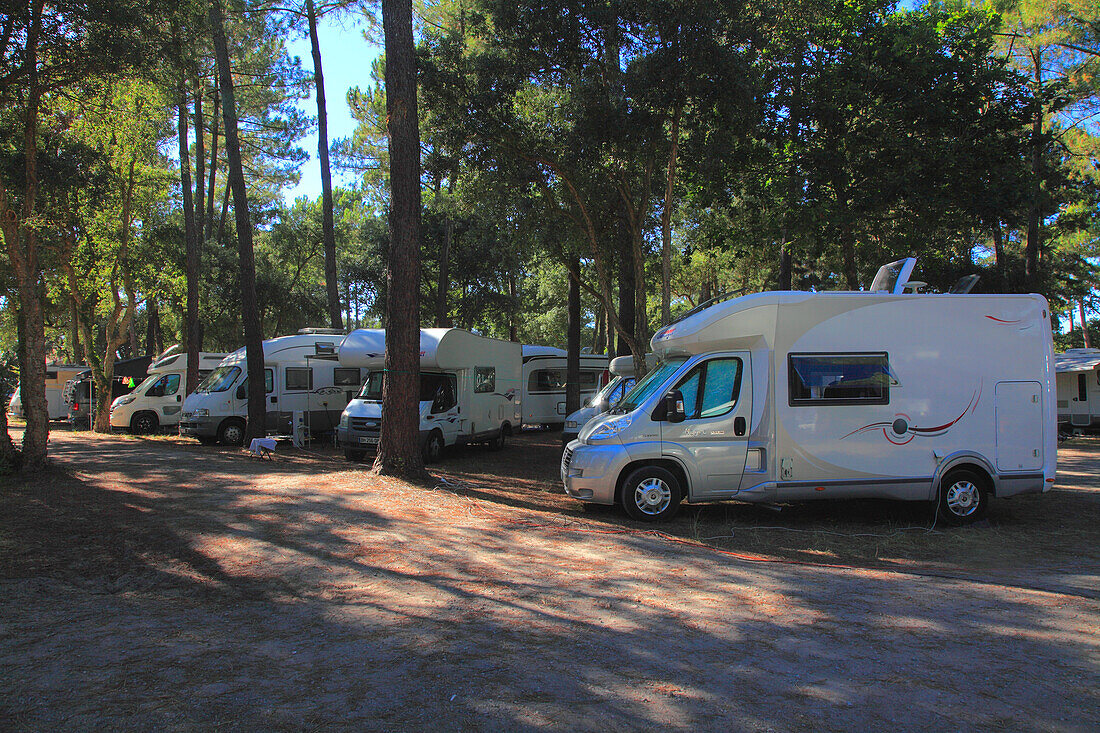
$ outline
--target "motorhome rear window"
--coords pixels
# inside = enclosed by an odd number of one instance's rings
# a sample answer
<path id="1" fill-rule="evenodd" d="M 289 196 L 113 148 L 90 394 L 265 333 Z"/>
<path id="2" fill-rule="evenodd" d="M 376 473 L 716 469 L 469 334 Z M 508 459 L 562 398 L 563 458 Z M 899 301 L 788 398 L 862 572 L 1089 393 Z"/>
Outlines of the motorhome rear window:
<path id="1" fill-rule="evenodd" d="M 360 372 L 358 368 L 334 368 L 334 385 L 339 386 L 360 386 Z"/>
<path id="2" fill-rule="evenodd" d="M 564 392 L 567 385 L 567 371 L 563 369 L 537 369 L 530 374 L 528 382 L 528 393 L 554 392 Z M 596 388 L 601 371 L 580 371 L 578 382 L 582 391 L 592 390 Z"/>
<path id="3" fill-rule="evenodd" d="M 496 391 L 495 384 L 495 367 L 480 367 L 475 367 L 475 393 L 492 393 Z"/>
<path id="4" fill-rule="evenodd" d="M 312 368 L 304 367 L 287 367 L 285 370 L 285 389 L 288 391 L 305 391 L 312 390 L 313 386 L 313 372 Z"/>
<path id="5" fill-rule="evenodd" d="M 888 404 L 891 379 L 888 353 L 852 353 L 848 354 L 791 354 L 788 358 L 789 404 L 793 406 L 808 405 Z"/>

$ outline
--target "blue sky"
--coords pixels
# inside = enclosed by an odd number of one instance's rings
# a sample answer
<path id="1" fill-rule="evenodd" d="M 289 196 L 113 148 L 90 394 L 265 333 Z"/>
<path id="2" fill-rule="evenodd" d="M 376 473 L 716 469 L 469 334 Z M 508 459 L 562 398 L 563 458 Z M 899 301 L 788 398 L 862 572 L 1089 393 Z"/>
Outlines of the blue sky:
<path id="1" fill-rule="evenodd" d="M 363 35 L 363 26 L 350 17 L 341 21 L 330 15 L 321 20 L 318 30 L 322 55 L 328 113 L 330 146 L 334 139 L 351 136 L 355 125 L 346 101 L 347 90 L 355 86 L 367 86 L 370 81 L 369 73 L 374 60 L 382 51 L 381 47 L 366 40 Z M 320 197 L 320 169 L 317 154 L 318 135 L 315 131 L 300 142 L 311 158 L 301 168 L 301 179 L 298 185 L 284 191 L 285 200 L 292 201 L 299 196 Z M 288 44 L 289 54 L 299 56 L 303 68 L 312 73 L 313 65 L 308 35 L 291 40 Z M 302 109 L 312 116 L 316 117 L 316 99 L 312 96 L 301 103 Z M 334 171 L 334 185 L 347 185 L 353 182 L 354 177 L 343 178 Z"/>

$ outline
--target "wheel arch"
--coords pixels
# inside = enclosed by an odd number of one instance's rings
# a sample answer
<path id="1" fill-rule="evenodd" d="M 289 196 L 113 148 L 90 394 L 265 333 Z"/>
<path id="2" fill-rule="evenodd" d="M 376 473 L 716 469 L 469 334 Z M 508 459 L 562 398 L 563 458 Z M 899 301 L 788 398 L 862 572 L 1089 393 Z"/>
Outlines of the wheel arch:
<path id="1" fill-rule="evenodd" d="M 933 478 L 931 489 L 931 499 L 938 497 L 944 477 L 954 470 L 965 469 L 974 471 L 986 484 L 986 488 L 992 496 L 996 497 L 996 472 L 991 463 L 983 457 L 975 453 L 965 452 L 959 452 L 945 457 L 940 463 Z"/>
<path id="2" fill-rule="evenodd" d="M 154 411 L 147 409 L 141 409 L 133 413 L 130 418 L 130 426 L 132 430 L 136 421 L 143 416 L 148 416 L 152 418 L 156 427 L 159 428 L 160 424 L 159 415 Z"/>
<path id="3" fill-rule="evenodd" d="M 683 500 L 688 501 L 690 497 L 690 484 L 687 472 L 683 465 L 674 458 L 664 457 L 658 458 L 635 460 L 625 465 L 621 470 L 617 478 L 614 496 L 615 504 L 621 504 L 622 491 L 627 477 L 634 471 L 642 467 L 653 466 L 659 467 L 669 471 L 680 481 Z"/>

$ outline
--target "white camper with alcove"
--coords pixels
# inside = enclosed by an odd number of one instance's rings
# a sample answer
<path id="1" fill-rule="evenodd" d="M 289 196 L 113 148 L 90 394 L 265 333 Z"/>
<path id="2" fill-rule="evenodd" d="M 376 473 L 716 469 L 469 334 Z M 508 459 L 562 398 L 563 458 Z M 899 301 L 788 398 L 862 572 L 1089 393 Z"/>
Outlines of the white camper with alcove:
<path id="1" fill-rule="evenodd" d="M 164 428 L 173 428 L 178 426 L 183 409 L 183 402 L 186 389 L 188 355 L 181 345 L 175 345 L 166 350 L 149 365 L 146 378 L 128 394 L 117 397 L 112 403 L 110 413 L 110 424 L 113 429 L 130 431 L 135 434 L 154 433 Z M 198 372 L 200 383 L 227 357 L 224 353 L 200 352 Z"/>
<path id="2" fill-rule="evenodd" d="M 1067 432 L 1100 426 L 1100 349 L 1090 348 L 1075 348 L 1056 355 L 1057 404 L 1058 422 L 1061 429 Z"/>
<path id="3" fill-rule="evenodd" d="M 342 331 L 327 329 L 304 329 L 296 334 L 263 341 L 265 388 L 266 433 L 278 435 L 314 435 L 335 432 L 343 408 L 358 390 L 362 376 L 359 368 L 340 365 L 336 359 L 338 347 L 344 335 Z M 244 439 L 247 417 L 247 378 L 246 349 L 242 347 L 225 358 L 184 401 L 179 433 L 195 437 L 204 444 L 241 445 Z"/>
<path id="4" fill-rule="evenodd" d="M 523 367 L 522 386 L 523 425 L 562 425 L 566 420 L 567 352 L 560 348 L 525 344 L 522 348 Z M 605 381 L 608 365 L 608 356 L 583 353 L 579 355 L 580 400 L 582 404 L 595 395 Z"/>
<path id="5" fill-rule="evenodd" d="M 440 458 L 444 446 L 482 442 L 495 449 L 500 449 L 522 420 L 520 382 L 522 371 L 521 347 L 517 343 L 484 337 L 459 329 L 421 329 L 420 400 L 420 441 L 425 461 L 432 462 Z M 349 460 L 360 460 L 378 445 L 384 416 L 382 412 L 382 392 L 384 380 L 385 331 L 361 328 L 348 335 L 339 347 L 339 364 L 363 369 L 366 375 L 362 389 L 347 406 L 340 418 L 337 441 Z"/>
<path id="6" fill-rule="evenodd" d="M 1055 479 L 1056 435 L 1054 360 L 1048 306 L 1042 295 L 906 294 L 909 261 L 884 267 L 870 292 L 765 292 L 718 303 L 658 331 L 651 343 L 661 362 L 610 413 L 588 423 L 564 451 L 561 472 L 567 494 L 586 502 L 621 505 L 636 519 L 655 520 L 671 517 L 680 501 L 701 502 L 729 499 L 771 503 L 813 499 L 868 497 L 939 502 L 942 517 L 956 523 L 982 517 L 991 498 L 1048 491 Z"/>

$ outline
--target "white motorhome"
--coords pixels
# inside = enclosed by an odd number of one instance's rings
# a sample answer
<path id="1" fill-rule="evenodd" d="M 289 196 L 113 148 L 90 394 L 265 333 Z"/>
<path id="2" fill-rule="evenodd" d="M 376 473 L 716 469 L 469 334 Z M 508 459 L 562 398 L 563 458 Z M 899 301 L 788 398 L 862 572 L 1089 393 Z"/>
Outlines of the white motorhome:
<path id="1" fill-rule="evenodd" d="M 1090 348 L 1077 348 L 1055 355 L 1058 424 L 1065 431 L 1095 427 L 1100 427 L 1100 349 Z"/>
<path id="2" fill-rule="evenodd" d="M 68 416 L 69 408 L 63 396 L 66 384 L 80 373 L 90 368 L 86 365 L 62 364 L 46 364 L 46 376 L 45 385 L 49 420 L 61 420 Z M 9 402 L 9 414 L 22 419 L 24 415 L 21 399 L 20 385 L 17 384 Z"/>
<path id="3" fill-rule="evenodd" d="M 983 515 L 990 498 L 1048 491 L 1054 481 L 1056 458 L 1054 362 L 1048 305 L 1040 295 L 904 294 L 904 276 L 882 292 L 765 292 L 721 302 L 658 331 L 651 343 L 661 362 L 607 415 L 589 422 L 564 452 L 560 470 L 567 494 L 586 502 L 622 505 L 635 519 L 658 520 L 673 516 L 680 501 L 699 502 L 729 499 L 767 503 L 826 498 L 866 497 L 937 501 L 946 521 L 969 522 Z"/>
<path id="4" fill-rule="evenodd" d="M 127 430 L 136 434 L 154 433 L 165 427 L 176 427 L 180 421 L 186 387 L 188 353 L 179 345 L 175 345 L 164 352 L 149 365 L 146 378 L 128 394 L 117 397 L 111 405 L 110 418 L 111 427 L 118 430 Z M 200 352 L 198 373 L 200 381 L 206 378 L 227 355 L 223 353 Z"/>
<path id="5" fill-rule="evenodd" d="M 337 349 L 344 332 L 327 329 L 304 329 L 297 334 L 264 340 L 266 427 L 267 434 L 287 435 L 303 430 L 312 435 L 335 432 L 343 408 L 359 388 L 362 376 L 358 368 L 341 365 L 336 360 Z M 242 347 L 225 358 L 184 402 L 180 424 L 180 434 L 193 436 L 206 445 L 220 442 L 229 445 L 240 445 L 244 440 L 247 416 L 247 378 L 246 349 Z M 296 415 L 302 422 L 298 425 L 292 425 Z"/>
<path id="6" fill-rule="evenodd" d="M 588 399 L 581 408 L 567 417 L 562 434 L 562 443 L 566 444 L 577 438 L 580 429 L 591 419 L 606 412 L 615 406 L 621 399 L 635 384 L 635 371 L 633 358 L 630 354 L 613 358 L 607 367 L 612 379 L 597 393 Z M 650 353 L 646 355 L 647 369 L 653 369 L 656 365 L 656 356 Z"/>
<path id="7" fill-rule="evenodd" d="M 420 440 L 425 462 L 434 462 L 440 458 L 444 446 L 483 442 L 498 450 L 522 420 L 520 380 L 522 372 L 521 346 L 516 343 L 483 337 L 460 329 L 433 329 L 421 329 Z M 381 431 L 385 349 L 385 331 L 362 328 L 349 334 L 339 348 L 340 365 L 363 368 L 367 373 L 362 389 L 347 406 L 340 418 L 337 441 L 349 460 L 361 460 L 368 450 L 377 447 Z"/>
<path id="8" fill-rule="evenodd" d="M 523 425 L 562 425 L 566 419 L 567 352 L 560 348 L 525 344 L 522 348 L 523 367 L 522 388 Z M 608 366 L 608 356 L 582 353 L 580 357 L 580 398 L 582 403 L 594 396 L 604 382 Z"/>

